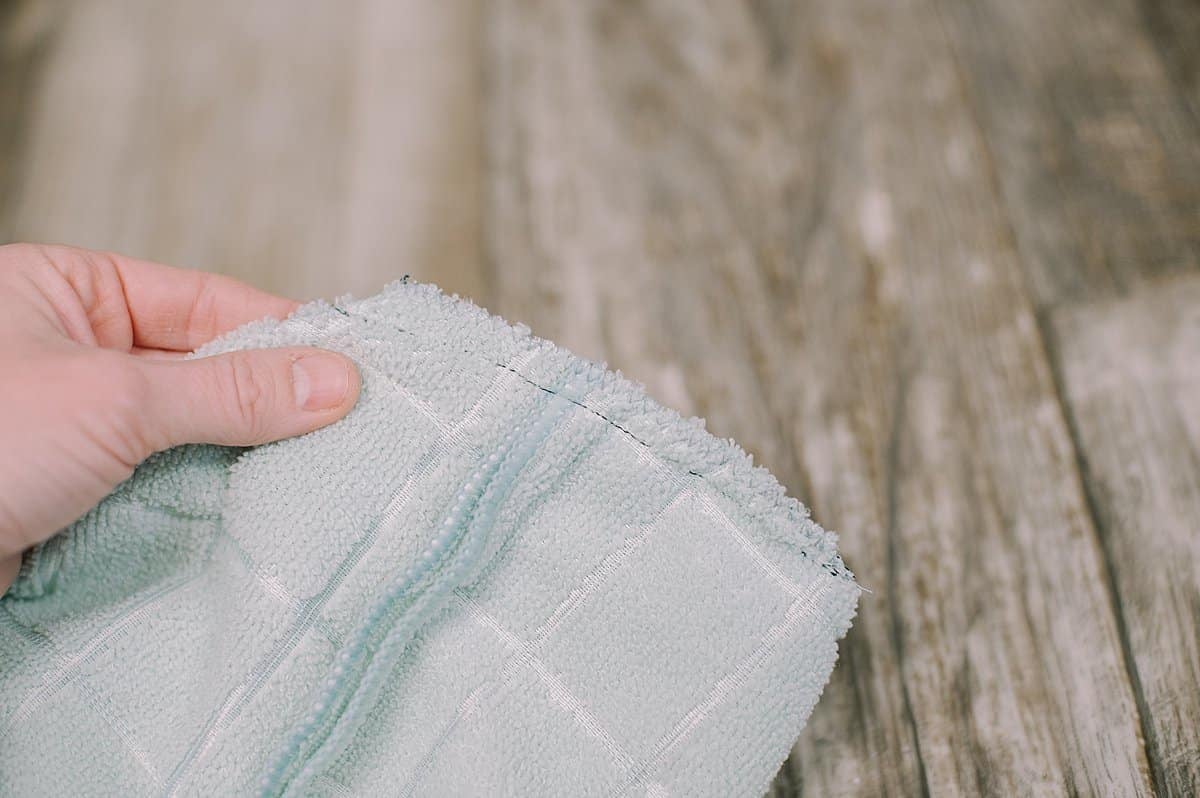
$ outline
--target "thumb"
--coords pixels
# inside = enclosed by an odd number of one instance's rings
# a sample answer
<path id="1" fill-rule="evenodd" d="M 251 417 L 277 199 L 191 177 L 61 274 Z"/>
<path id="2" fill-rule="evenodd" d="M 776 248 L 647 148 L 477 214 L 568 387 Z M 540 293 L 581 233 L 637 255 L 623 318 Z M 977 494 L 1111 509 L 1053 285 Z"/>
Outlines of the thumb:
<path id="1" fill-rule="evenodd" d="M 309 432 L 343 418 L 355 404 L 360 388 L 360 377 L 352 361 L 341 355 L 319 349 L 297 347 L 241 351 L 192 360 L 140 360 L 148 396 L 146 424 L 148 437 L 165 448 L 185 443 L 210 443 L 240 446 L 255 445 Z"/>

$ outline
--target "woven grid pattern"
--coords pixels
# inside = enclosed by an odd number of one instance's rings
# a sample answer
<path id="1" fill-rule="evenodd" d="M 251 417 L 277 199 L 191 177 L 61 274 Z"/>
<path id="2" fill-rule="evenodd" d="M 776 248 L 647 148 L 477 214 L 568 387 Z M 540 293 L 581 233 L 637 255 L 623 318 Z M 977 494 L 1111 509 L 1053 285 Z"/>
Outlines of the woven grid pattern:
<path id="1" fill-rule="evenodd" d="M 524 468 L 492 532 L 496 547 L 478 580 L 456 587 L 451 605 L 430 622 L 395 667 L 377 707 L 364 719 L 353 742 L 311 788 L 329 795 L 523 793 L 670 795 L 716 787 L 690 782 L 706 757 L 746 772 L 725 775 L 725 785 L 746 787 L 770 777 L 833 666 L 834 644 L 849 622 L 857 587 L 813 561 L 782 563 L 749 535 L 734 505 L 703 476 L 683 469 L 609 417 L 614 394 L 581 395 Z M 336 432 L 346 463 L 335 461 L 320 435 L 254 451 L 235 467 L 218 511 L 188 516 L 212 542 L 199 568 L 181 567 L 174 577 L 90 614 L 89 623 L 31 625 L 12 601 L 0 604 L 0 631 L 43 667 L 18 696 L 7 690 L 0 721 L 0 758 L 18 765 L 31 729 L 74 715 L 85 749 L 122 752 L 131 764 L 121 783 L 132 792 L 189 794 L 217 790 L 256 774 L 268 752 L 246 754 L 246 735 L 279 736 L 293 725 L 368 604 L 406 559 L 416 556 L 449 493 L 510 420 L 549 402 L 547 384 L 572 356 L 529 337 L 494 343 L 499 349 L 446 369 L 445 353 L 382 333 L 368 304 L 360 317 L 327 307 L 267 332 L 273 341 L 325 345 L 354 355 L 365 376 L 359 427 Z M 195 690 L 166 683 L 155 693 L 162 661 L 139 651 L 173 652 L 211 671 Z M 739 747 L 709 733 L 709 725 L 735 732 L 745 722 L 770 738 Z M 378 448 L 389 438 L 405 444 L 375 461 L 364 483 L 361 446 Z M 311 528 L 328 534 L 312 550 L 281 545 L 281 527 L 297 545 Z M 270 502 L 280 515 L 263 520 L 261 478 L 273 480 Z M 354 499 L 345 507 L 306 499 L 324 490 Z M 125 503 L 147 514 L 159 509 L 138 495 Z M 205 622 L 198 631 L 182 631 L 197 606 Z M 768 761 L 768 773 L 740 761 L 755 753 Z M 225 346 L 261 345 L 261 336 L 248 335 Z M 425 369 L 425 380 L 404 379 L 411 365 Z M 213 638 L 222 629 L 239 630 L 233 641 Z M 205 662 L 206 637 L 217 652 Z"/>

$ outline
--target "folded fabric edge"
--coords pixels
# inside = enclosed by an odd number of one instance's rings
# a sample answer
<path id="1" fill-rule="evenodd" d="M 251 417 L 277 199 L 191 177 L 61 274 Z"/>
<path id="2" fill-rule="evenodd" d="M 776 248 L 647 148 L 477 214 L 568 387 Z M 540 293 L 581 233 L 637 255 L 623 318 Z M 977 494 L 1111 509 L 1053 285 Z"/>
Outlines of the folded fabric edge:
<path id="1" fill-rule="evenodd" d="M 837 537 L 814 522 L 804 504 L 787 495 L 777 479 L 731 439 L 719 439 L 708 432 L 702 419 L 688 418 L 650 398 L 641 383 L 535 335 L 524 324 L 512 324 L 458 295 L 446 295 L 438 286 L 405 280 L 391 283 L 379 294 L 362 300 L 342 296 L 332 303 L 319 300 L 304 305 L 284 322 L 269 319 L 256 322 L 212 342 L 193 354 L 198 357 L 254 346 L 269 345 L 282 334 L 293 340 L 299 327 L 310 333 L 304 343 L 338 349 L 338 336 L 329 334 L 332 326 L 350 319 L 384 320 L 400 329 L 414 321 L 406 317 L 405 304 L 434 303 L 450 314 L 460 314 L 468 342 L 506 340 L 508 351 L 541 351 L 561 354 L 584 373 L 591 389 L 585 402 L 578 402 L 648 448 L 661 461 L 685 475 L 702 478 L 706 484 L 744 514 L 740 524 L 749 534 L 764 534 L 792 551 L 791 555 L 824 572 L 815 581 L 827 583 L 817 608 L 832 649 L 819 672 L 807 673 L 803 701 L 789 709 L 785 749 L 772 752 L 772 771 L 766 775 L 763 789 L 788 754 L 825 686 L 837 658 L 837 643 L 847 631 L 856 612 L 858 595 L 862 590 L 835 550 Z M 479 358 L 501 368 L 510 368 L 489 352 L 459 349 L 462 354 Z M 426 347 L 452 349 L 461 342 L 423 341 Z M 534 376 L 521 373 L 522 378 L 551 393 L 556 392 Z M 764 773 L 744 773 L 749 780 L 762 780 Z M 588 405 L 603 403 L 603 414 Z"/>
<path id="2" fill-rule="evenodd" d="M 377 294 L 361 300 L 345 295 L 331 302 L 321 299 L 304 304 L 285 320 L 265 319 L 247 324 L 204 345 L 190 356 L 201 357 L 253 346 L 269 346 L 286 324 L 328 322 L 331 313 L 351 318 L 361 314 L 377 319 L 383 314 L 399 325 L 405 324 L 404 306 L 433 301 L 445 312 L 462 315 L 463 330 L 469 327 L 477 333 L 470 336 L 473 345 L 498 349 L 499 338 L 511 349 L 545 349 L 579 362 L 589 383 L 595 386 L 590 397 L 607 405 L 602 417 L 647 447 L 655 456 L 681 473 L 699 477 L 745 516 L 747 531 L 761 535 L 863 591 L 837 551 L 837 534 L 817 524 L 804 504 L 790 495 L 767 468 L 753 463 L 753 458 L 733 438 L 718 438 L 707 430 L 704 419 L 687 417 L 651 398 L 642 383 L 532 333 L 528 325 L 511 323 L 457 294 L 447 294 L 438 286 L 406 278 L 389 283 Z M 499 367 L 508 367 L 477 350 L 460 350 L 464 355 L 481 358 Z M 552 389 L 528 375 L 520 375 L 547 391 Z"/>

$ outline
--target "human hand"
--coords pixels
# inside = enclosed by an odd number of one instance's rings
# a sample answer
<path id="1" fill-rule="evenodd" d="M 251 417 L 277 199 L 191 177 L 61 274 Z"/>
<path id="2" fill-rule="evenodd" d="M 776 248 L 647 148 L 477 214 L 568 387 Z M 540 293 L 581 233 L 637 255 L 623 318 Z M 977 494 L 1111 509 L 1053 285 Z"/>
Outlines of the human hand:
<path id="1" fill-rule="evenodd" d="M 16 577 L 23 550 L 48 538 L 89 510 L 154 452 L 184 443 L 255 445 L 308 432 L 343 418 L 356 402 L 360 386 L 359 374 L 348 358 L 322 350 L 300 347 L 238 352 L 184 361 L 183 354 L 243 323 L 268 316 L 283 318 L 298 306 L 227 277 L 167 267 L 115 255 L 65 247 L 16 244 L 0 248 L 0 596 Z"/>

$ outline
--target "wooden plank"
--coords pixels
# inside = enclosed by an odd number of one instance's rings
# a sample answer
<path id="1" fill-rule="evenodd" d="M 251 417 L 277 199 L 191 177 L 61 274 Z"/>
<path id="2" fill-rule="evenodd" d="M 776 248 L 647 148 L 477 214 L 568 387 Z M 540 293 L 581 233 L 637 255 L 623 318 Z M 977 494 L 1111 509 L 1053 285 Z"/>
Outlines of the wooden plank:
<path id="1" fill-rule="evenodd" d="M 1039 308 L 1063 302 L 1117 296 L 1165 274 L 1195 272 L 1200 266 L 1200 120 L 1180 78 L 1180 58 L 1165 57 L 1147 28 L 1147 20 L 1161 28 L 1164 13 L 1172 19 L 1194 18 L 1171 2 L 1142 4 L 1136 0 L 1064 0 L 957 2 L 941 0 L 943 15 L 964 74 L 969 99 L 987 136 L 983 157 L 1001 187 L 1016 238 Z M 1185 43 L 1194 54 L 1195 38 Z"/>
<path id="2" fill-rule="evenodd" d="M 843 529 L 846 558 L 870 588 L 833 680 L 775 790 L 780 795 L 1150 793 L 1195 792 L 1195 562 L 1194 425 L 1190 281 L 1055 316 L 1063 391 L 1070 401 L 1100 536 L 1087 513 L 1071 444 L 1034 319 L 1034 309 L 1126 293 L 1197 266 L 1200 187 L 1188 6 L 1127 1 L 949 4 L 856 0 L 810 8 L 787 3 L 638 5 L 505 3 L 491 10 L 485 41 L 475 3 L 305 2 L 283 14 L 272 4 L 18 1 L 0 8 L 0 237 L 68 241 L 221 270 L 298 297 L 368 291 L 406 271 L 470 295 L 591 357 L 611 359 L 665 401 L 743 442 L 828 524 Z M 1159 351 L 1185 352 L 1167 364 L 1143 365 Z"/>
<path id="3" fill-rule="evenodd" d="M 746 443 L 825 523 L 842 529 L 844 556 L 875 595 L 865 597 L 835 675 L 775 792 L 827 795 L 995 794 L 1151 794 L 1152 788 L 1105 577 L 1104 558 L 1084 498 L 1069 437 L 1010 233 L 954 58 L 932 4 L 918 0 L 821 4 L 554 4 L 511 0 L 493 7 L 488 26 L 488 252 L 498 308 L 589 355 L 611 359 L 666 401 L 708 417 L 710 429 Z"/>
<path id="4" fill-rule="evenodd" d="M 1176 796 L 1200 795 L 1200 277 L 1169 280 L 1130 299 L 1068 309 L 1053 317 L 1065 397 L 1083 451 L 1091 496 L 1100 523 L 1120 603 L 1127 648 L 1136 668 L 1139 705 L 1147 723 L 1147 742 L 1162 794 Z"/>
<path id="5" fill-rule="evenodd" d="M 1055 0 L 1036 4 L 992 2 L 947 5 L 950 36 L 956 44 L 971 99 L 982 125 L 1030 281 L 1042 307 L 1133 293 L 1167 275 L 1196 274 L 1200 267 L 1200 132 L 1195 90 L 1195 40 L 1186 36 L 1200 21 L 1195 9 L 1175 2 L 1143 3 L 1121 0 L 1092 3 Z M 1157 583 L 1148 580 L 1146 557 L 1131 561 L 1118 554 L 1132 546 L 1127 528 L 1111 529 L 1110 485 L 1120 466 L 1110 460 L 1115 443 L 1097 430 L 1118 425 L 1128 416 L 1124 394 L 1118 388 L 1100 407 L 1117 415 L 1075 420 L 1081 460 L 1108 463 L 1107 472 L 1084 471 L 1086 486 L 1107 544 L 1108 568 L 1116 586 L 1123 644 L 1156 786 L 1165 794 L 1193 795 L 1197 752 L 1195 736 L 1179 730 L 1179 723 L 1195 723 L 1195 686 L 1177 666 L 1194 656 L 1194 629 L 1172 636 L 1161 661 L 1148 656 L 1141 644 L 1157 638 L 1145 631 L 1146 595 Z M 1089 319 L 1100 333 L 1099 316 L 1114 314 L 1108 325 L 1137 326 L 1117 304 L 1103 303 L 1068 323 L 1074 338 L 1058 359 L 1060 382 L 1081 391 L 1088 384 L 1085 363 L 1095 363 L 1081 326 Z M 1154 439 L 1124 440 L 1124 452 L 1134 463 L 1158 458 Z M 1149 353 L 1128 352 L 1110 335 L 1106 354 L 1115 360 L 1144 358 Z M 1185 616 L 1166 614 L 1157 622 L 1168 629 Z M 1182 546 L 1167 530 L 1163 548 Z"/>
<path id="6" fill-rule="evenodd" d="M 287 5 L 236 2 L 161 3 L 154 0 L 55 3 L 53 46 L 44 59 L 35 101 L 28 106 L 20 195 L 11 199 L 1 231 L 11 239 L 69 242 L 234 274 L 276 291 L 300 297 L 370 292 L 406 273 L 437 278 L 452 291 L 482 292 L 480 253 L 479 45 L 475 4 L 469 0 L 440 4 L 370 0 L 333 4 L 305 0 Z"/>

